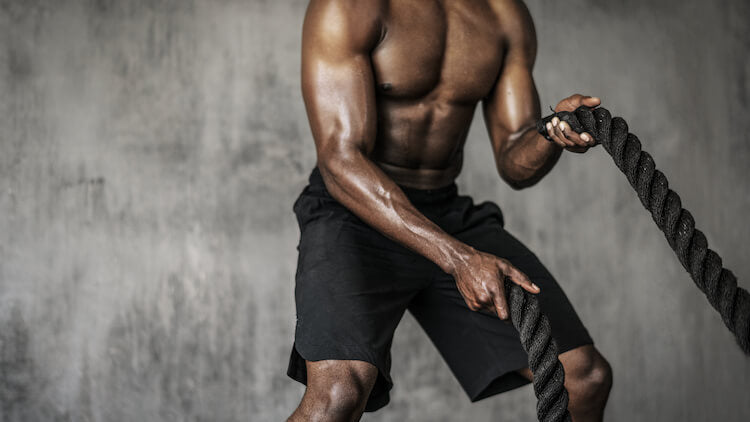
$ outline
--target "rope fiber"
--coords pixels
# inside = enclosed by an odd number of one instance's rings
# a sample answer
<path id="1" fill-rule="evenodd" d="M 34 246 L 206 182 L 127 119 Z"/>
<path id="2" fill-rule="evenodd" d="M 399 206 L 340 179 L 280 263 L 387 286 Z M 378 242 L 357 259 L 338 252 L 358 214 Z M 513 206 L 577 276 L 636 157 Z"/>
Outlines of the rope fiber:
<path id="1" fill-rule="evenodd" d="M 537 131 L 549 140 L 545 125 L 556 117 L 565 122 L 577 133 L 586 132 L 593 136 L 612 157 L 618 168 L 623 172 L 682 264 L 698 287 L 706 296 L 710 304 L 718 311 L 727 327 L 735 336 L 737 343 L 745 354 L 750 355 L 750 293 L 737 286 L 736 278 L 731 271 L 723 267 L 720 256 L 708 247 L 705 235 L 697 229 L 691 213 L 682 207 L 679 195 L 669 188 L 665 175 L 655 168 L 655 163 L 650 154 L 641 150 L 641 143 L 637 137 L 628 131 L 628 126 L 624 119 L 612 116 L 607 109 L 581 106 L 573 112 L 557 112 L 537 122 Z M 530 368 L 533 374 L 534 390 L 538 400 L 537 413 L 539 420 L 544 422 L 571 421 L 567 410 L 568 394 L 564 387 L 564 370 L 557 356 L 557 346 L 552 338 L 548 319 L 541 313 L 537 299 L 514 284 L 506 281 L 512 322 L 520 334 L 521 343 L 528 355 Z"/>
<path id="2" fill-rule="evenodd" d="M 505 291 L 508 297 L 511 321 L 519 333 L 522 346 L 528 356 L 529 367 L 533 375 L 533 387 L 537 400 L 537 415 L 539 420 L 545 422 L 572 421 L 567 408 L 569 399 L 567 391 L 564 387 L 564 369 L 558 358 L 558 348 L 552 336 L 548 318 L 542 313 L 536 296 L 527 293 L 518 285 L 506 279 L 505 284 Z"/>

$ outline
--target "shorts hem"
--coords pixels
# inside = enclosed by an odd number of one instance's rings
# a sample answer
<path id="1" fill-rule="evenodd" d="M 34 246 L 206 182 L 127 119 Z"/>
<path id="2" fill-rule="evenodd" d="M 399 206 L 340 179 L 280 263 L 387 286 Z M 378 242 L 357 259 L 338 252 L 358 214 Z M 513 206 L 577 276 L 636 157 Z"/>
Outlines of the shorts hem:
<path id="1" fill-rule="evenodd" d="M 328 344 L 325 349 L 319 346 L 309 345 L 301 345 L 297 341 L 293 345 L 287 371 L 289 377 L 307 386 L 307 374 L 305 361 L 340 360 L 355 360 L 370 363 L 378 369 L 378 375 L 365 407 L 364 412 L 374 412 L 386 406 L 390 401 L 390 394 L 393 384 L 386 364 L 373 356 L 373 353 L 361 347 L 348 345 L 339 350 L 332 350 Z"/>
<path id="2" fill-rule="evenodd" d="M 522 369 L 528 368 L 527 356 L 525 355 L 516 357 L 511 361 L 506 359 L 502 368 L 498 367 L 491 371 L 487 371 L 487 376 L 481 378 L 467 394 L 471 402 L 476 402 L 526 385 L 532 382 L 515 372 Z M 585 336 L 581 336 L 577 341 L 571 341 L 564 347 L 558 346 L 558 355 L 576 348 L 595 343 L 585 331 Z"/>

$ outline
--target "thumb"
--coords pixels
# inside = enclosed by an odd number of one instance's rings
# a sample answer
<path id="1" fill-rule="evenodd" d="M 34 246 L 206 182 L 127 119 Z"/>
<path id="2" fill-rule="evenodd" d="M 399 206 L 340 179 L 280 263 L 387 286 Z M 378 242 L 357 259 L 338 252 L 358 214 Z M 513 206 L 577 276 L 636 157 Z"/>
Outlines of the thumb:
<path id="1" fill-rule="evenodd" d="M 597 97 L 587 96 L 585 96 L 581 101 L 582 104 L 588 107 L 595 107 L 601 104 L 601 100 Z"/>

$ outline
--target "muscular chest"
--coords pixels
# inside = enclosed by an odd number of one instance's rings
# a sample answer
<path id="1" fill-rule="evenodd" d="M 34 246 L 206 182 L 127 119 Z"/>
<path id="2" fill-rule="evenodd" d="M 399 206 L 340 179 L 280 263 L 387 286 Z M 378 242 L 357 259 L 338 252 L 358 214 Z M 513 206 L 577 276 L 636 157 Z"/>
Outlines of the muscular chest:
<path id="1" fill-rule="evenodd" d="M 391 4 L 386 24 L 386 35 L 371 55 L 379 94 L 396 98 L 418 98 L 433 94 L 446 100 L 458 102 L 474 102 L 485 96 L 492 88 L 502 65 L 502 54 L 500 29 L 491 9 L 483 1 L 463 2 L 442 2 L 434 0 L 407 2 L 393 0 Z"/>

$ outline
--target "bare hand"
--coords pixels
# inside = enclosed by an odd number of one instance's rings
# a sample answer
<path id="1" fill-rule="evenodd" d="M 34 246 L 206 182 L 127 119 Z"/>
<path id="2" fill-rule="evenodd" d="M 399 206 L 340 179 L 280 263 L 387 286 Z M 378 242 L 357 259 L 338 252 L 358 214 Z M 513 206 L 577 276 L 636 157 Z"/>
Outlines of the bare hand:
<path id="1" fill-rule="evenodd" d="M 506 260 L 480 251 L 472 250 L 465 259 L 461 260 L 452 273 L 456 281 L 457 286 L 467 305 L 472 311 L 484 310 L 494 313 L 504 320 L 508 318 L 509 314 L 504 288 L 504 281 L 506 277 L 529 292 L 535 294 L 540 292 L 539 287 L 532 283 L 527 276 Z"/>
<path id="2" fill-rule="evenodd" d="M 555 143 L 567 150 L 578 153 L 583 153 L 596 144 L 594 137 L 584 131 L 580 134 L 573 131 L 568 124 L 555 117 L 546 126 L 548 134 Z M 586 96 L 579 94 L 575 94 L 560 101 L 556 107 L 554 112 L 567 111 L 572 112 L 582 105 L 589 107 L 595 107 L 601 104 L 600 99 L 596 97 Z"/>

